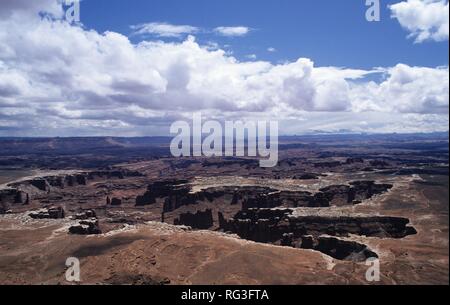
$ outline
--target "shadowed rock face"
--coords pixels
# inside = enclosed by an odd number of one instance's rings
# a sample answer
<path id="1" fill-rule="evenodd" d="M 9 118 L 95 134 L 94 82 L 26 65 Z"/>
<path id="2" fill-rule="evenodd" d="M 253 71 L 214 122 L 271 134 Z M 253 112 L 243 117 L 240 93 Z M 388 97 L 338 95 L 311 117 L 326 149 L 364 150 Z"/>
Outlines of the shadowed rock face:
<path id="1" fill-rule="evenodd" d="M 175 186 L 170 194 L 166 197 L 164 205 L 164 212 L 170 212 L 184 206 L 194 205 L 203 202 L 213 203 L 217 199 L 225 196 L 229 198 L 230 205 L 235 205 L 241 202 L 244 207 L 251 198 L 262 198 L 268 194 L 277 190 L 263 187 L 218 187 L 210 188 L 194 193 L 191 192 L 191 187 L 187 185 L 182 186 Z M 271 204 L 267 202 L 259 201 L 258 206 L 265 205 L 269 207 L 276 207 L 280 203 L 276 202 Z"/>
<path id="2" fill-rule="evenodd" d="M 186 194 L 190 191 L 184 188 L 180 188 L 177 186 L 184 184 L 188 182 L 187 180 L 167 180 L 163 181 L 158 181 L 151 184 L 147 187 L 147 192 L 142 195 L 136 198 L 136 206 L 141 206 L 150 205 L 156 203 L 156 198 L 165 198 L 172 195 L 176 195 L 179 193 Z"/>
<path id="3" fill-rule="evenodd" d="M 49 190 L 49 186 L 48 182 L 44 179 L 34 179 L 30 181 L 31 186 L 32 185 L 41 191 L 47 191 Z"/>
<path id="4" fill-rule="evenodd" d="M 330 162 L 324 162 L 316 163 L 315 162 L 314 167 L 319 168 L 332 168 L 337 167 L 341 165 L 341 162 L 337 161 L 332 161 Z"/>
<path id="5" fill-rule="evenodd" d="M 171 212 L 183 206 L 193 205 L 205 201 L 212 202 L 216 199 L 225 196 L 232 198 L 230 204 L 235 204 L 242 203 L 242 209 L 245 210 L 252 208 L 301 207 L 328 207 L 332 205 L 350 205 L 359 203 L 376 195 L 381 194 L 392 188 L 392 185 L 384 184 L 377 184 L 373 181 L 361 181 L 355 182 L 350 185 L 344 185 L 332 186 L 325 188 L 314 194 L 302 191 L 280 191 L 267 187 L 213 187 L 194 193 L 191 192 L 192 188 L 183 180 L 171 180 L 167 181 L 157 182 L 148 186 L 148 191 L 144 194 L 136 198 L 136 206 L 142 206 L 154 204 L 158 198 L 165 198 L 164 208 L 164 212 Z"/>
<path id="6" fill-rule="evenodd" d="M 139 196 L 137 196 L 136 201 L 136 206 L 141 206 L 150 205 L 156 203 L 155 197 L 149 192 L 147 192 L 143 195 Z"/>
<path id="7" fill-rule="evenodd" d="M 164 212 L 171 212 L 183 206 L 193 205 L 203 201 L 212 202 L 216 199 L 225 196 L 232 198 L 229 204 L 236 204 L 241 201 L 244 201 L 251 197 L 262 196 L 276 191 L 277 190 L 265 187 L 215 187 L 202 190 L 198 192 L 192 193 L 192 189 L 187 180 L 169 180 L 156 182 L 148 186 L 148 191 L 142 195 L 137 197 L 136 202 L 136 206 L 141 206 L 154 204 L 158 198 L 165 198 L 164 208 Z"/>
<path id="8" fill-rule="evenodd" d="M 294 191 L 280 191 L 276 192 L 272 192 L 265 194 L 261 194 L 250 196 L 245 200 L 243 202 L 243 210 L 254 208 L 262 208 L 289 207 L 330 207 L 329 202 L 323 193 L 319 192 L 314 195 L 308 192 Z"/>
<path id="9" fill-rule="evenodd" d="M 164 213 L 173 211 L 183 206 L 187 206 L 196 204 L 196 203 L 205 198 L 200 198 L 201 194 L 190 194 L 190 188 L 182 187 L 184 188 L 179 188 L 173 191 L 165 200 L 163 208 Z"/>
<path id="10" fill-rule="evenodd" d="M 213 221 L 212 210 L 209 209 L 203 212 L 201 210 L 194 214 L 190 213 L 181 214 L 179 218 L 175 219 L 174 224 L 175 225 L 183 225 L 191 227 L 195 229 L 208 229 L 212 227 L 213 225 Z"/>
<path id="11" fill-rule="evenodd" d="M 72 187 L 78 185 L 85 185 L 87 184 L 88 174 L 78 174 L 74 175 L 68 175 L 64 177 L 64 181 L 62 185 L 55 185 L 53 186 L 58 186 L 64 188 L 67 184 L 67 186 Z"/>
<path id="12" fill-rule="evenodd" d="M 312 173 L 307 173 L 303 174 L 299 176 L 294 176 L 293 179 L 302 180 L 317 180 L 319 179 L 319 175 Z"/>
<path id="13" fill-rule="evenodd" d="M 326 187 L 321 189 L 320 192 L 322 192 L 327 201 L 332 205 L 338 205 L 356 204 L 364 200 L 370 199 L 375 195 L 381 194 L 387 191 L 393 187 L 393 185 L 387 184 L 377 184 L 373 181 L 359 181 L 350 183 L 350 186 L 344 185 L 338 185 Z"/>
<path id="14" fill-rule="evenodd" d="M 116 198 L 112 198 L 110 202 L 110 205 L 114 206 L 118 206 L 122 205 L 122 199 Z"/>
<path id="15" fill-rule="evenodd" d="M 70 174 L 65 174 L 25 180 L 8 184 L 9 189 L 0 190 L 0 212 L 5 209 L 14 204 L 29 204 L 36 194 L 41 194 L 44 192 L 51 196 L 52 192 L 55 188 L 62 189 L 69 187 L 81 186 L 87 186 L 88 182 L 99 178 L 118 179 L 122 179 L 125 177 L 137 177 L 142 175 L 137 172 L 126 170 L 117 171 L 115 170 L 106 170 L 104 171 L 100 171 L 84 172 L 72 175 Z"/>
<path id="16" fill-rule="evenodd" d="M 358 262 L 363 262 L 370 258 L 378 258 L 378 255 L 367 247 L 366 245 L 352 241 L 341 240 L 337 238 L 329 237 L 322 237 L 317 238 L 314 242 L 312 249 L 323 253 L 340 260 L 346 260 Z"/>
<path id="17" fill-rule="evenodd" d="M 0 214 L 5 214 L 12 206 L 17 205 L 27 205 L 30 203 L 30 199 L 28 194 L 24 192 L 20 191 L 16 189 L 6 189 L 4 190 L 0 190 Z"/>
<path id="18" fill-rule="evenodd" d="M 341 260 L 346 260 L 358 262 L 366 261 L 369 258 L 378 258 L 377 254 L 369 249 L 366 245 L 352 241 L 349 241 L 327 236 L 316 237 L 309 235 L 303 236 L 299 239 L 295 239 L 295 235 L 292 233 L 284 233 L 281 242 L 281 246 L 287 246 L 296 248 L 309 249 L 319 251 L 332 257 Z"/>
<path id="19" fill-rule="evenodd" d="M 61 188 L 61 189 L 65 187 L 65 177 L 59 176 L 49 176 L 43 178 L 48 182 L 50 186 Z"/>
<path id="20" fill-rule="evenodd" d="M 29 198 L 27 193 L 20 191 L 16 189 L 3 189 L 5 190 L 0 190 L 0 205 L 2 206 L 4 205 L 5 207 L 10 205 L 17 204 L 28 204 Z"/>
<path id="21" fill-rule="evenodd" d="M 385 238 L 400 238 L 417 233 L 413 227 L 407 226 L 409 219 L 398 217 L 384 217 L 380 216 L 368 217 L 357 216 L 353 217 L 349 216 L 345 217 L 305 216 L 292 216 L 292 210 L 288 209 L 248 209 L 250 210 L 238 212 L 234 218 L 227 221 L 222 219 L 221 229 L 235 233 L 244 238 L 256 241 L 267 242 L 275 242 L 282 239 L 283 234 L 288 233 L 293 233 L 295 237 L 307 235 L 318 236 L 324 234 L 335 236 L 346 236 L 352 234 Z"/>
<path id="22" fill-rule="evenodd" d="M 407 226 L 409 219 L 397 217 L 364 217 L 360 216 L 350 217 L 300 216 L 292 216 L 293 210 L 287 209 L 250 209 L 237 213 L 233 219 L 227 220 L 219 212 L 219 223 L 222 230 L 237 234 L 242 238 L 258 242 L 278 244 L 284 246 L 317 250 L 338 259 L 359 261 L 363 261 L 370 257 L 377 257 L 376 253 L 368 249 L 365 245 L 354 242 L 323 236 L 328 235 L 340 237 L 347 237 L 351 234 L 369 236 L 374 236 L 382 238 L 400 238 L 417 233 L 413 227 Z"/>

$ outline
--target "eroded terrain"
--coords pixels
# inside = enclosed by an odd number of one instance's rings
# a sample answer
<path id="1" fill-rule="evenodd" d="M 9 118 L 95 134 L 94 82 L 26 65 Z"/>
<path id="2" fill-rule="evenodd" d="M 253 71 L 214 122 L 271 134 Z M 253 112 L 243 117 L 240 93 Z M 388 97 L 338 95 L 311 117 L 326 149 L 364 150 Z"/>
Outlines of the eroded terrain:
<path id="1" fill-rule="evenodd" d="M 93 145 L 92 140 L 71 139 L 42 139 L 39 143 L 15 139 L 2 140 L 0 165 L 4 166 L 0 190 L 0 284 L 69 284 L 65 279 L 65 262 L 68 257 L 77 257 L 81 260 L 82 283 L 119 284 L 366 284 L 367 258 L 378 258 L 381 266 L 381 284 L 448 284 L 448 136 L 395 136 L 335 137 L 292 137 L 281 140 L 279 166 L 267 169 L 260 168 L 258 160 L 243 158 L 173 158 L 167 155 L 167 143 L 160 138 L 155 143 L 145 139 L 98 139 Z M 68 152 L 72 144 L 76 149 Z"/>

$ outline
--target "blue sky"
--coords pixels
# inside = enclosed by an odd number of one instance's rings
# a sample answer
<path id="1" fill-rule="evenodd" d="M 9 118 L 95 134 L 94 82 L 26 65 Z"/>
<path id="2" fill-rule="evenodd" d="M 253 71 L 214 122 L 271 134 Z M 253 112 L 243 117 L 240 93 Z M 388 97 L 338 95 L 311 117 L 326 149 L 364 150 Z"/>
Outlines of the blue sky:
<path id="1" fill-rule="evenodd" d="M 449 117 L 449 69 L 448 64 L 449 0 L 381 0 L 381 22 L 366 21 L 366 0 L 81 0 L 80 22 L 74 22 L 69 13 L 72 7 L 61 5 L 61 0 L 0 0 L 0 136 L 137 136 L 168 135 L 173 121 L 192 121 L 192 115 L 201 113 L 205 119 L 222 121 L 278 120 L 281 134 L 354 132 L 377 133 L 396 133 L 448 131 Z"/>
<path id="2" fill-rule="evenodd" d="M 439 42 L 429 41 L 415 45 L 413 39 L 407 39 L 408 33 L 402 28 L 397 20 L 392 18 L 388 5 L 400 2 L 381 0 L 381 21 L 368 23 L 364 16 L 367 8 L 364 0 L 337 1 L 333 0 L 263 0 L 233 0 L 221 1 L 199 0 L 192 1 L 178 0 L 153 0 L 149 1 L 139 0 L 84 0 L 81 5 L 81 18 L 84 26 L 100 31 L 115 31 L 129 36 L 132 32 L 130 25 L 153 22 L 164 22 L 177 25 L 190 25 L 206 29 L 210 29 L 220 26 L 247 26 L 253 30 L 244 37 L 219 37 L 211 33 L 195 34 L 199 43 L 213 41 L 229 48 L 238 59 L 245 60 L 247 55 L 254 54 L 261 60 L 267 60 L 272 62 L 291 61 L 304 57 L 312 59 L 317 66 L 337 66 L 367 69 L 380 66 L 385 67 L 403 63 L 413 66 L 421 66 L 434 67 L 448 64 L 448 41 Z M 165 38 L 166 41 L 179 41 L 180 38 Z M 131 37 L 132 41 L 138 42 L 143 37 Z M 267 48 L 275 48 L 277 52 L 268 52 Z"/>

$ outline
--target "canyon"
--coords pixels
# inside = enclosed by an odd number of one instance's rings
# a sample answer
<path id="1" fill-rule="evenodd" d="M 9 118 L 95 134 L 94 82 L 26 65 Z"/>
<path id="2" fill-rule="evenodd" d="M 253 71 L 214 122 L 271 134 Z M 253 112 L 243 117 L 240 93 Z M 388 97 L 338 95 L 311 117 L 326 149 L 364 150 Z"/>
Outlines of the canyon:
<path id="1" fill-rule="evenodd" d="M 448 278 L 448 142 L 438 137 L 424 140 L 405 137 L 402 142 L 372 136 L 363 140 L 357 137 L 341 137 L 338 143 L 322 137 L 280 139 L 280 161 L 275 168 L 260 168 L 257 159 L 220 157 L 211 158 L 197 157 L 174 158 L 167 154 L 169 144 L 162 139 L 97 139 L 96 143 L 88 139 L 43 139 L 38 144 L 28 142 L 29 150 L 22 149 L 27 140 L 16 140 L 14 145 L 0 146 L 0 163 L 27 174 L 4 181 L 0 188 L 0 283 L 66 283 L 63 277 L 66 257 L 77 257 L 81 260 L 84 283 L 129 284 L 207 284 L 216 283 L 249 284 L 345 284 L 368 284 L 365 280 L 366 261 L 374 257 L 380 261 L 383 284 L 445 283 Z M 72 145 L 78 145 L 77 151 L 70 153 L 66 151 Z"/>

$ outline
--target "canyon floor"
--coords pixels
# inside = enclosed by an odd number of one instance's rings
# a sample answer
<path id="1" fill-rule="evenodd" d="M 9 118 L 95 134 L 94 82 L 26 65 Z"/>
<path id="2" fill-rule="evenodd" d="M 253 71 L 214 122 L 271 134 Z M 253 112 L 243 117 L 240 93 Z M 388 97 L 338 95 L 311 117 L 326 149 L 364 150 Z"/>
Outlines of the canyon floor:
<path id="1" fill-rule="evenodd" d="M 260 168 L 258 160 L 249 158 L 173 158 L 168 153 L 168 140 L 147 138 L 0 139 L 0 284 L 74 284 L 66 280 L 66 261 L 70 256 L 79 259 L 81 266 L 81 284 L 127 284 L 150 285 L 201 284 L 271 284 L 292 285 L 333 284 L 344 285 L 449 284 L 448 135 L 434 134 L 430 135 L 348 136 L 311 136 L 282 138 L 280 142 L 280 162 L 275 168 Z M 378 259 L 380 266 L 380 281 L 368 282 L 366 278 L 370 259 Z"/>

